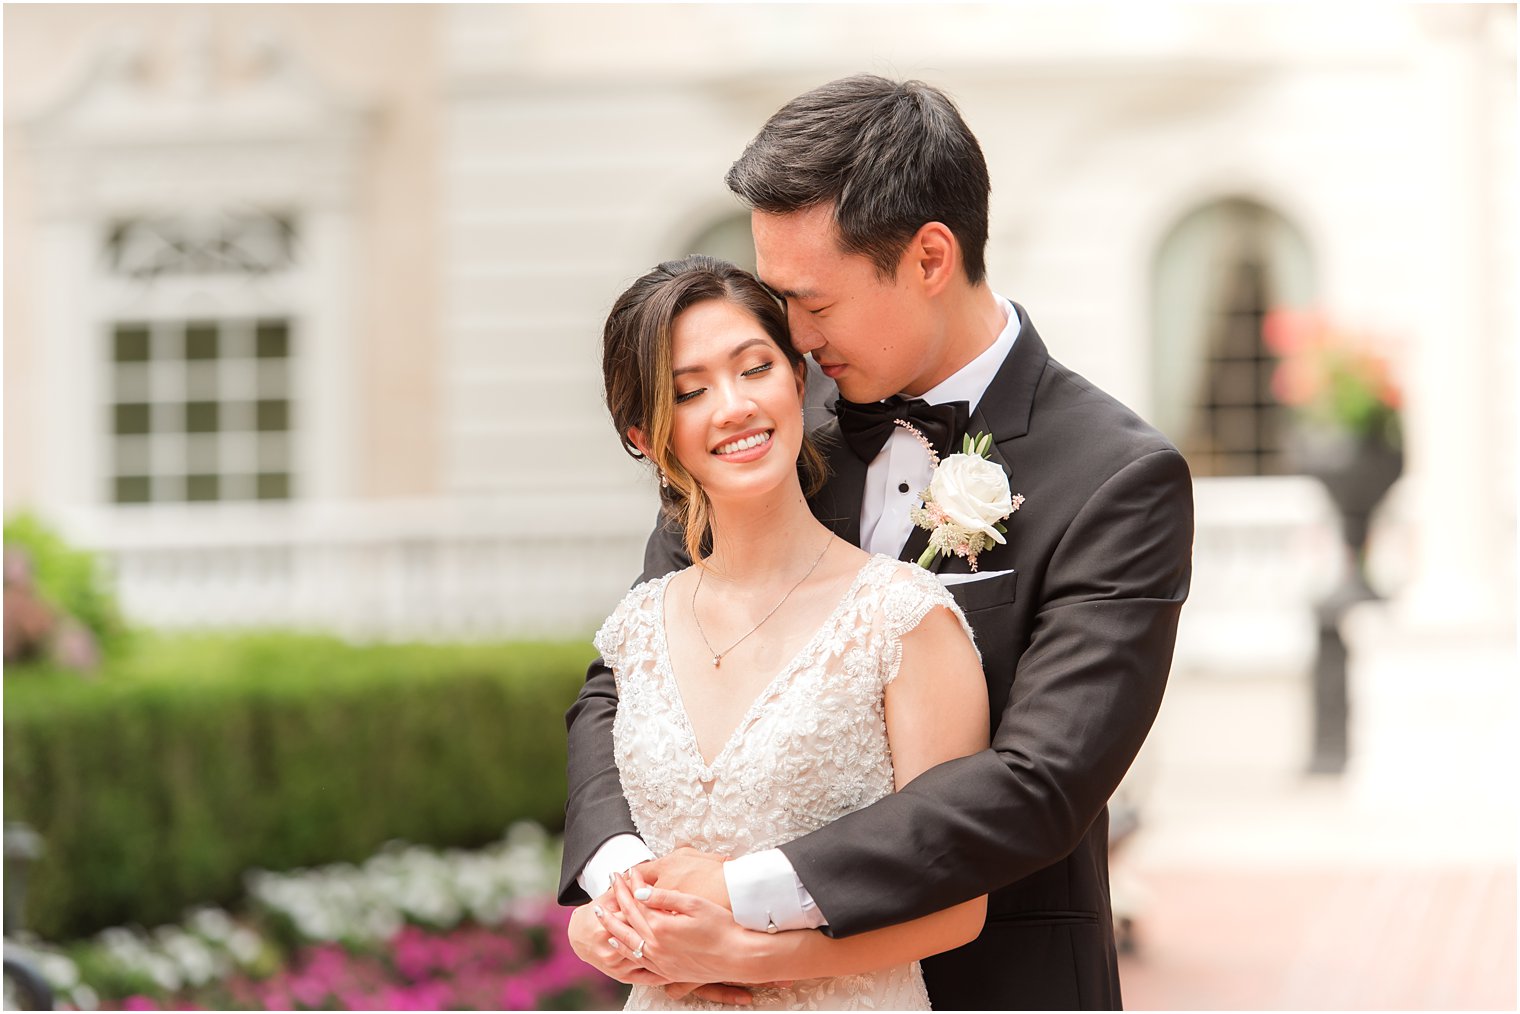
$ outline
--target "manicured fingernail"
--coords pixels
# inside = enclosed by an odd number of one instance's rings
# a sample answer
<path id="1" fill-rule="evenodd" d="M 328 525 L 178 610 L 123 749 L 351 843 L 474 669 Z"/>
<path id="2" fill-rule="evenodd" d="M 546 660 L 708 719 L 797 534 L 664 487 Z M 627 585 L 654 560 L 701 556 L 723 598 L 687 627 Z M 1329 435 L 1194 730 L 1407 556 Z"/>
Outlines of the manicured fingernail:
<path id="1" fill-rule="evenodd" d="M 620 946 L 618 942 L 615 938 L 608 938 L 608 944 L 610 948 L 616 949 Z"/>
<path id="2" fill-rule="evenodd" d="M 604 913 L 602 908 L 598 905 L 593 905 L 593 911 L 594 915 L 601 919 Z"/>
<path id="3" fill-rule="evenodd" d="M 652 890 L 647 887 L 641 887 L 634 892 L 634 896 L 637 900 L 646 901 L 652 896 Z"/>

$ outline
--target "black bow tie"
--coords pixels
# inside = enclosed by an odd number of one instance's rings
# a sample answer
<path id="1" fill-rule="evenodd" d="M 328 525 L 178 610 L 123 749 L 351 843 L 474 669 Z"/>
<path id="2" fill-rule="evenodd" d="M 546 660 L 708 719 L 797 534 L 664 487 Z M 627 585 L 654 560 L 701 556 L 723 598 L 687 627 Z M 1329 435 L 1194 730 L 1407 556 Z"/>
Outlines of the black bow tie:
<path id="1" fill-rule="evenodd" d="M 931 442 L 941 457 L 951 454 L 953 442 L 964 433 L 970 414 L 969 403 L 962 400 L 933 406 L 921 400 L 894 396 L 881 402 L 869 403 L 855 403 L 839 398 L 836 408 L 843 438 L 858 457 L 868 464 L 874 460 L 896 427 L 895 419 L 913 424 Z"/>

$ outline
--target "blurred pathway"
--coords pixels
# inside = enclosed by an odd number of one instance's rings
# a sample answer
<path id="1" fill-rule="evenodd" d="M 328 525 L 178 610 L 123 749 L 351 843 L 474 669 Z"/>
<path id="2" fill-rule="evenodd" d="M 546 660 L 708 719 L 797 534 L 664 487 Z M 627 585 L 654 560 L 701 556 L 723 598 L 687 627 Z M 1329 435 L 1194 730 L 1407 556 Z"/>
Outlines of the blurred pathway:
<path id="1" fill-rule="evenodd" d="M 1143 882 L 1154 898 L 1138 928 L 1138 951 L 1122 961 L 1124 1000 L 1128 1009 L 1348 1009 L 1513 1009 L 1515 1005 L 1515 869 L 1466 867 L 1451 870 L 1179 871 L 1145 873 Z"/>
<path id="2" fill-rule="evenodd" d="M 1516 1005 L 1516 889 L 1515 668 L 1513 647 L 1418 643 L 1381 633 L 1353 674 L 1353 763 L 1340 778 L 1303 775 L 1308 753 L 1308 691 L 1304 678 L 1175 677 L 1157 725 L 1132 777 L 1143 798 L 1143 829 L 1113 861 L 1115 904 L 1135 912 L 1137 950 L 1123 959 L 1124 1000 L 1130 1009 L 1514 1009 Z"/>

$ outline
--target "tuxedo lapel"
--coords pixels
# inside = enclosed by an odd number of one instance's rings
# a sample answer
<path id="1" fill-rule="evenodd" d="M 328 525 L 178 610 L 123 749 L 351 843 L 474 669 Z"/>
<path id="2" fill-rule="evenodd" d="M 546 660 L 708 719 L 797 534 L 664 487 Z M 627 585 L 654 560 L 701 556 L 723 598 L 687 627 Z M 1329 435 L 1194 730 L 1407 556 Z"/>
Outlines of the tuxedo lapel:
<path id="1" fill-rule="evenodd" d="M 866 465 L 844 442 L 839 433 L 837 420 L 830 420 L 814 434 L 829 464 L 830 474 L 824 485 L 810 500 L 815 516 L 841 538 L 856 546 L 860 545 L 860 513 L 866 474 Z"/>
<path id="2" fill-rule="evenodd" d="M 994 439 L 991 443 L 986 458 L 999 465 L 1012 479 L 1012 468 L 999 445 L 998 439 L 1013 439 L 1009 437 L 998 438 L 996 425 L 981 412 L 980 408 L 971 414 L 968 426 L 967 433 L 974 436 L 986 433 L 994 434 Z"/>
<path id="3" fill-rule="evenodd" d="M 1028 433 L 1037 386 L 1049 360 L 1048 351 L 1023 307 L 1014 302 L 1014 309 L 1019 318 L 1020 328 L 1014 347 L 1001 366 L 973 411 L 968 427 L 968 433 L 990 432 L 994 438 L 994 444 L 1023 436 Z M 994 445 L 994 460 L 1000 459 Z"/>

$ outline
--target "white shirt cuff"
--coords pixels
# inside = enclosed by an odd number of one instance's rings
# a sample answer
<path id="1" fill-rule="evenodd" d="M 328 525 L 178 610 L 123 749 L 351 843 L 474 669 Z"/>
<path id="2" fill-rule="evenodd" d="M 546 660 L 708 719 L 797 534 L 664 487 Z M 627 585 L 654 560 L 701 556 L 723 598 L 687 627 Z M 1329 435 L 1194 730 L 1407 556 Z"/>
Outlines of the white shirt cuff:
<path id="1" fill-rule="evenodd" d="M 825 925 L 827 921 L 784 854 L 777 848 L 733 859 L 722 865 L 735 921 L 742 927 L 759 931 L 809 929 Z"/>
<path id="2" fill-rule="evenodd" d="M 577 879 L 578 885 L 593 899 L 606 892 L 611 886 L 614 875 L 625 871 L 642 862 L 653 860 L 654 856 L 646 844 L 636 835 L 625 833 L 613 837 L 604 842 L 583 868 Z"/>

